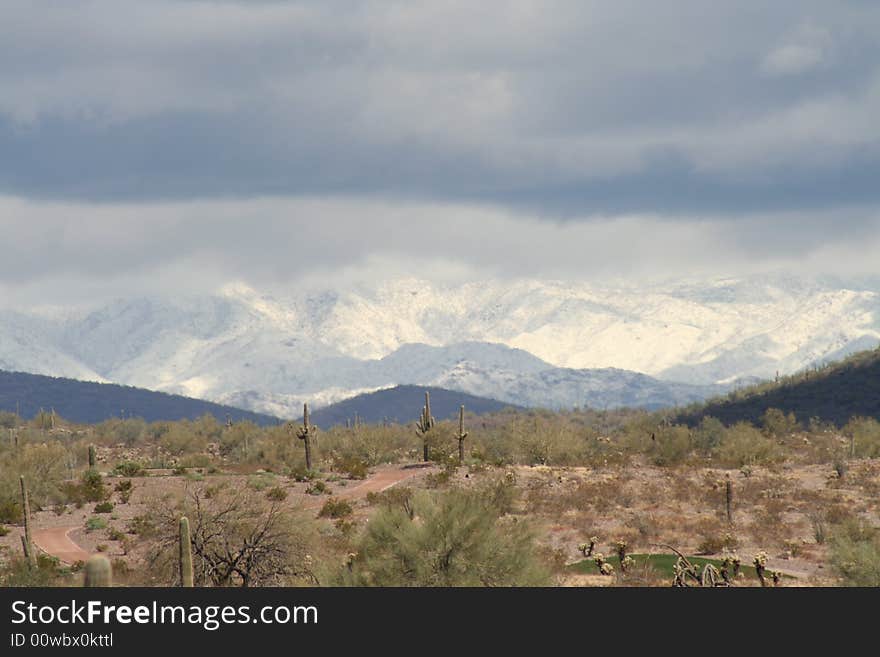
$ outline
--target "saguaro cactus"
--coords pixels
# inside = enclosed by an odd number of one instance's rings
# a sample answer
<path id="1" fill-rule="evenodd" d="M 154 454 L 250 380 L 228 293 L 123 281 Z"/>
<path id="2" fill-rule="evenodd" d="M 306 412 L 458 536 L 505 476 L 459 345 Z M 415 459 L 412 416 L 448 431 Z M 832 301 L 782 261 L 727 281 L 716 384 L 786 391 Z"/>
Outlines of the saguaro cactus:
<path id="1" fill-rule="evenodd" d="M 89 469 L 91 470 L 95 469 L 96 465 L 96 449 L 94 445 L 90 444 L 88 448 L 88 461 Z"/>
<path id="2" fill-rule="evenodd" d="M 181 517 L 179 523 L 179 562 L 181 581 L 181 586 L 185 588 L 194 588 L 194 583 L 191 544 L 191 537 L 189 520 L 185 517 Z"/>
<path id="3" fill-rule="evenodd" d="M 84 587 L 91 588 L 107 588 L 112 587 L 112 567 L 110 562 L 104 555 L 94 555 L 88 559 L 85 565 L 84 573 Z"/>
<path id="4" fill-rule="evenodd" d="M 733 492 L 732 484 L 729 474 L 726 480 L 725 492 L 726 490 L 726 512 L 728 524 L 732 524 L 732 514 Z"/>
<path id="5" fill-rule="evenodd" d="M 23 539 L 24 555 L 31 567 L 36 567 L 37 563 L 36 554 L 34 550 L 31 531 L 29 499 L 28 493 L 24 477 L 20 475 L 20 483 L 22 510 L 25 532 Z"/>
<path id="6" fill-rule="evenodd" d="M 312 471 L 311 439 L 315 436 L 317 429 L 314 425 L 310 425 L 308 404 L 304 404 L 303 426 L 297 430 L 297 437 L 304 442 L 306 465 L 307 470 Z"/>
<path id="7" fill-rule="evenodd" d="M 430 431 L 435 427 L 435 420 L 431 413 L 430 402 L 430 394 L 427 390 L 425 393 L 425 405 L 422 410 L 422 414 L 419 422 L 417 425 L 417 433 L 423 437 L 423 458 L 424 462 L 429 462 L 430 460 L 428 439 Z"/>
<path id="8" fill-rule="evenodd" d="M 463 404 L 460 408 L 460 417 L 458 438 L 459 450 L 459 464 L 463 464 L 464 458 L 464 442 L 469 434 L 464 431 L 464 417 L 465 407 Z"/>

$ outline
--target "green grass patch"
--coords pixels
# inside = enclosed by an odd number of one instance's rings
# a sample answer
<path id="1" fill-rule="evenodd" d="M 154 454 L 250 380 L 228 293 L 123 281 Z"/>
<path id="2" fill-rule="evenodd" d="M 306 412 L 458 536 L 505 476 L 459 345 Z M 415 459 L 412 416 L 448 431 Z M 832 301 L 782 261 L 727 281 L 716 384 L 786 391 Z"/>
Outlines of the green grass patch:
<path id="1" fill-rule="evenodd" d="M 674 576 L 674 567 L 678 560 L 678 556 L 671 554 L 635 554 L 631 556 L 635 563 L 632 569 L 644 568 L 647 562 L 661 576 L 668 576 L 671 581 Z M 598 569 L 593 560 L 589 559 L 568 566 L 568 570 L 574 573 L 591 575 L 598 574 Z M 722 564 L 720 560 L 694 556 L 687 556 L 689 561 L 702 570 L 707 564 L 712 564 L 720 570 Z M 757 573 L 753 566 L 742 565 L 740 569 L 747 579 L 757 580 Z M 614 566 L 619 573 L 619 560 L 616 555 L 607 558 L 608 563 Z"/>

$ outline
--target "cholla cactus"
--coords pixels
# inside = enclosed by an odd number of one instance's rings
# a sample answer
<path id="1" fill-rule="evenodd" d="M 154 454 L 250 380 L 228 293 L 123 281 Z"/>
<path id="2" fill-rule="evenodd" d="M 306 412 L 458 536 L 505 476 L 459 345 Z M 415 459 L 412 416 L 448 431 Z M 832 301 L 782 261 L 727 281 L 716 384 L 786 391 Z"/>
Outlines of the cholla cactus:
<path id="1" fill-rule="evenodd" d="M 762 587 L 767 587 L 768 583 L 766 579 L 766 566 L 768 557 L 766 553 L 762 551 L 755 555 L 753 562 L 758 577 L 761 583 Z"/>
<path id="2" fill-rule="evenodd" d="M 430 400 L 430 395 L 428 391 L 425 392 L 425 406 L 423 407 L 420 419 L 416 426 L 416 430 L 419 435 L 423 437 L 423 461 L 427 463 L 430 459 L 428 439 L 428 435 L 433 429 L 435 425 L 435 420 L 431 413 Z"/>
<path id="3" fill-rule="evenodd" d="M 614 569 L 612 565 L 606 561 L 603 554 L 599 553 L 594 556 L 594 562 L 598 569 L 600 574 L 604 576 L 612 576 L 614 573 Z"/>
<path id="4" fill-rule="evenodd" d="M 595 552 L 596 547 L 599 541 L 599 537 L 592 537 L 588 543 L 581 544 L 579 547 L 579 551 L 581 551 L 587 559 L 591 558 Z"/>
<path id="5" fill-rule="evenodd" d="M 725 555 L 721 565 L 720 574 L 723 580 L 728 586 L 732 586 L 735 579 L 740 575 L 741 561 L 738 555 L 734 553 Z"/>
<path id="6" fill-rule="evenodd" d="M 616 543 L 616 549 L 619 560 L 622 573 L 626 573 L 629 567 L 635 562 L 627 553 L 627 542 L 623 540 L 618 540 Z"/>
<path id="7" fill-rule="evenodd" d="M 718 569 L 712 564 L 707 564 L 704 569 L 701 576 L 701 587 L 712 587 L 727 586 L 726 581 L 720 581 L 721 575 Z"/>

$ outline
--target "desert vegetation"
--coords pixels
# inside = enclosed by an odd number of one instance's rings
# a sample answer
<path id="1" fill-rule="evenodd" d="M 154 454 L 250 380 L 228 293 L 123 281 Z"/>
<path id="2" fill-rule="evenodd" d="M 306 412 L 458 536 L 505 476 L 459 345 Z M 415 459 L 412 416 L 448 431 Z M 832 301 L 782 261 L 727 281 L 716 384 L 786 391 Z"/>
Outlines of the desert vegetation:
<path id="1" fill-rule="evenodd" d="M 191 421 L 149 423 L 136 418 L 117 418 L 93 425 L 77 425 L 45 412 L 27 421 L 10 412 L 0 415 L 4 440 L 0 441 L 0 584 L 18 586 L 82 585 L 257 586 L 738 586 L 880 585 L 880 424 L 874 416 L 856 416 L 839 423 L 805 420 L 793 412 L 768 407 L 755 422 L 738 418 L 725 422 L 705 413 L 621 411 L 507 411 L 481 417 L 462 412 L 448 421 L 433 418 L 429 398 L 409 424 L 368 425 L 358 421 L 324 430 L 309 424 L 267 426 L 202 417 Z M 69 554 L 61 555 L 53 541 L 70 541 Z"/>

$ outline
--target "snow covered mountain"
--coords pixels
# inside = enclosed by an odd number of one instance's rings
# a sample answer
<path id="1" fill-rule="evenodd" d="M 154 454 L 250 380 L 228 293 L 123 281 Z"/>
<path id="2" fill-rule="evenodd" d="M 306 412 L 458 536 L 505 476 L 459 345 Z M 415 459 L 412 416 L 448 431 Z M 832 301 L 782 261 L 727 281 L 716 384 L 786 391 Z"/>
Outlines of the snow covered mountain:
<path id="1" fill-rule="evenodd" d="M 283 416 L 295 416 L 305 399 L 318 407 L 365 392 L 405 384 L 435 385 L 516 404 L 556 407 L 579 406 L 660 405 L 692 401 L 716 393 L 738 379 L 767 378 L 880 344 L 880 285 L 875 281 L 851 282 L 760 276 L 739 279 L 665 282 L 648 285 L 567 283 L 526 280 L 443 285 L 415 279 L 298 294 L 266 294 L 242 284 L 227 285 L 212 295 L 194 298 L 128 299 L 85 310 L 0 310 L 0 369 L 113 382 L 193 396 Z"/>

